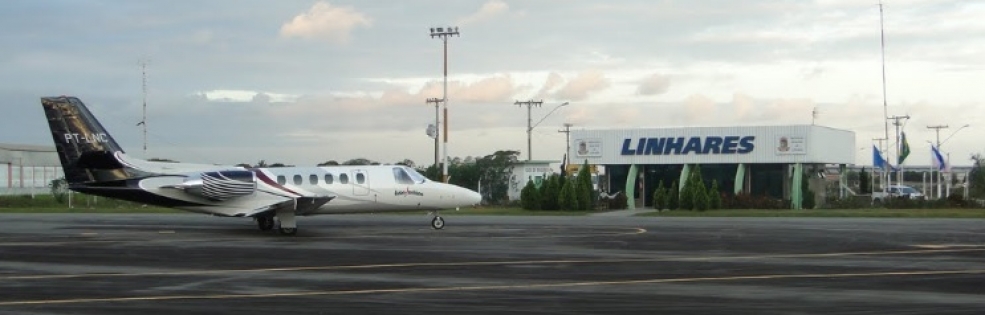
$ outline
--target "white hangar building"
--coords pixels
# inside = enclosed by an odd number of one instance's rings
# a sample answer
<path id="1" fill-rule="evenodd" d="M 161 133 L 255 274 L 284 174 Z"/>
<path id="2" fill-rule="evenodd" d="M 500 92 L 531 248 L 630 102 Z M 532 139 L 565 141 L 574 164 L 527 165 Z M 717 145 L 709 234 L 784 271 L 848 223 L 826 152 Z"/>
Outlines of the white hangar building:
<path id="1" fill-rule="evenodd" d="M 660 181 L 667 187 L 688 177 L 694 166 L 700 165 L 703 180 L 707 185 L 716 180 L 721 191 L 727 194 L 748 194 L 790 200 L 793 208 L 799 208 L 801 202 L 799 190 L 790 189 L 801 184 L 802 176 L 791 176 L 802 173 L 815 175 L 824 170 L 826 165 L 837 164 L 841 170 L 855 162 L 855 132 L 814 125 L 793 125 L 787 126 L 655 128 L 649 129 L 617 129 L 571 130 L 571 164 L 587 163 L 604 166 L 607 180 L 604 185 L 611 194 L 621 190 L 631 197 L 629 206 L 652 206 L 652 196 Z M 811 189 L 819 201 L 824 199 L 824 190 L 817 176 L 809 176 Z"/>

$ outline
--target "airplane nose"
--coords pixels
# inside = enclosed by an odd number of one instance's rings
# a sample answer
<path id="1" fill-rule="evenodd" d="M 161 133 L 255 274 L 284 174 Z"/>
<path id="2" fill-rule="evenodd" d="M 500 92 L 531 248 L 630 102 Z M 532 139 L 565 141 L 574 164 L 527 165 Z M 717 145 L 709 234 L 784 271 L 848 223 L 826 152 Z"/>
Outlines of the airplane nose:
<path id="1" fill-rule="evenodd" d="M 463 200 L 463 206 L 474 206 L 480 203 L 482 198 L 481 194 L 466 188 L 459 187 L 459 200 Z"/>

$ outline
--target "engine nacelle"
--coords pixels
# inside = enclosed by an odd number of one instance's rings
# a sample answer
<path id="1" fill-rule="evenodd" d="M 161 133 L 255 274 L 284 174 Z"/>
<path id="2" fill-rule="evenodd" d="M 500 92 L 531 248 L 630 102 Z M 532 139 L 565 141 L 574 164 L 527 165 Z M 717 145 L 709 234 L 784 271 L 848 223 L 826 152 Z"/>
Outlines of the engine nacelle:
<path id="1" fill-rule="evenodd" d="M 207 198 L 211 200 L 221 201 L 244 196 L 251 195 L 256 191 L 257 185 L 257 180 L 255 175 L 252 171 L 236 170 L 229 170 L 225 171 L 205 172 L 188 178 L 181 184 L 175 187 L 181 189 L 187 193 Z"/>

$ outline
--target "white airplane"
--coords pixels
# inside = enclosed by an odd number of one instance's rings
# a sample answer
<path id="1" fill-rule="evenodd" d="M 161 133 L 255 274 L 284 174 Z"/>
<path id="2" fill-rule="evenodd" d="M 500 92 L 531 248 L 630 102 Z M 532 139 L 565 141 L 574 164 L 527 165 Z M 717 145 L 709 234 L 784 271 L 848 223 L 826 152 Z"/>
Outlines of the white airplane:
<path id="1" fill-rule="evenodd" d="M 429 211 L 433 215 L 431 226 L 435 229 L 444 228 L 444 221 L 437 211 L 475 205 L 481 201 L 480 194 L 465 188 L 429 180 L 411 168 L 399 165 L 308 167 L 259 168 L 147 161 L 128 156 L 80 100 L 74 96 L 41 97 L 42 103 L 69 188 L 77 192 L 219 216 L 255 218 L 260 230 L 272 230 L 277 220 L 280 234 L 293 235 L 297 232 L 296 216 L 351 213 L 414 211 Z"/>

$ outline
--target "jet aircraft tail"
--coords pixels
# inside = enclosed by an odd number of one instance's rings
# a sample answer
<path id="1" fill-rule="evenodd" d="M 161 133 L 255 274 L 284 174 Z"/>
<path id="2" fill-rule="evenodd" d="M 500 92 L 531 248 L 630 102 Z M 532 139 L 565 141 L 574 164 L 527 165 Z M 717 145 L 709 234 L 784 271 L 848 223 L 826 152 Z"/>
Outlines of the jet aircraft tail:
<path id="1" fill-rule="evenodd" d="M 41 102 L 45 112 L 56 149 L 58 153 L 68 184 L 76 184 L 111 181 L 124 180 L 133 177 L 116 155 L 123 153 L 122 149 L 81 101 L 77 97 L 63 96 L 57 97 L 42 97 Z"/>

